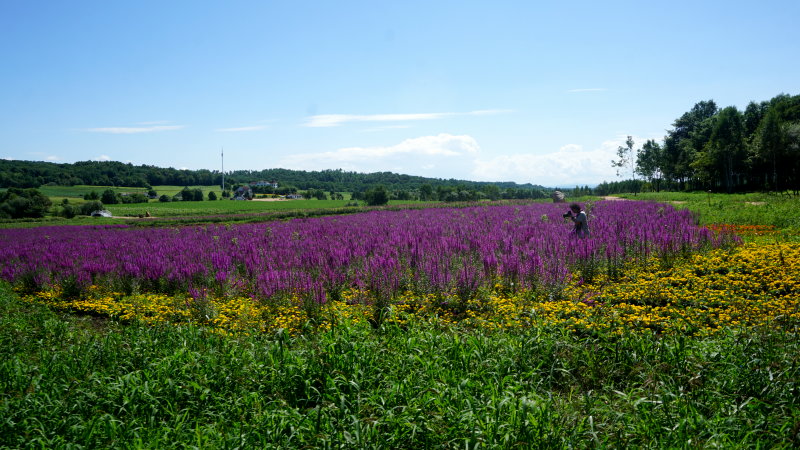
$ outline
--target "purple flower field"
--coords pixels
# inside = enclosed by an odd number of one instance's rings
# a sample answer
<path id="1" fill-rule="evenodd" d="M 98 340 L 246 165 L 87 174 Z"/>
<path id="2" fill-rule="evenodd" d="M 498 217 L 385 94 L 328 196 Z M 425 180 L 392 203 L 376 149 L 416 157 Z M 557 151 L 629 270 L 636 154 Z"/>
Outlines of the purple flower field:
<path id="1" fill-rule="evenodd" d="M 262 300 L 291 294 L 321 302 L 347 288 L 367 289 L 376 297 L 388 299 L 402 291 L 473 293 L 481 287 L 500 283 L 520 289 L 558 288 L 575 271 L 616 266 L 629 259 L 676 254 L 709 246 L 717 247 L 734 239 L 696 226 L 688 211 L 657 203 L 625 201 L 603 202 L 594 203 L 588 211 L 591 236 L 581 240 L 571 234 L 572 224 L 562 218 L 566 205 L 540 204 L 388 211 L 254 224 L 151 228 L 119 226 L 68 226 L 0 230 L 0 274 L 4 279 L 30 289 L 69 285 L 81 289 L 93 284 L 116 289 L 138 289 L 169 293 L 192 293 L 205 288 L 220 294 L 246 294 Z"/>

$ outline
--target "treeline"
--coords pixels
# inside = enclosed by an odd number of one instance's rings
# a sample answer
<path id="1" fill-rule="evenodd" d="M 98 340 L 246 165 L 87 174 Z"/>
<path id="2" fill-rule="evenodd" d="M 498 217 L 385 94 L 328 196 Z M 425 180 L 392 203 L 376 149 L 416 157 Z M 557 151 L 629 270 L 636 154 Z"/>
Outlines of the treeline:
<path id="1" fill-rule="evenodd" d="M 46 184 L 65 186 L 84 185 L 97 186 L 142 187 L 147 188 L 157 185 L 189 186 L 194 185 L 216 185 L 221 183 L 222 177 L 220 172 L 205 170 L 180 170 L 172 168 L 163 168 L 147 165 L 134 166 L 133 164 L 114 161 L 84 161 L 71 164 L 30 161 L 16 161 L 0 160 L 0 187 L 37 188 Z"/>
<path id="2" fill-rule="evenodd" d="M 710 190 L 724 192 L 766 190 L 778 191 L 791 190 L 798 192 L 800 188 L 800 95 L 793 96 L 782 94 L 767 101 L 749 103 L 743 112 L 732 106 L 720 109 L 713 100 L 701 101 L 675 121 L 662 142 L 647 140 L 640 149 L 634 149 L 631 138 L 618 152 L 620 160 L 611 163 L 618 167 L 629 165 L 633 168 L 631 180 L 615 183 L 604 183 L 594 188 L 598 195 L 620 192 L 636 192 L 643 189 L 662 190 Z"/>
<path id="3" fill-rule="evenodd" d="M 410 200 L 456 202 L 465 202 L 482 200 L 519 199 L 540 199 L 549 197 L 553 191 L 545 188 L 521 189 L 508 188 L 502 189 L 493 184 L 471 184 L 441 185 L 434 187 L 427 182 L 417 189 L 401 189 L 386 192 L 387 200 Z M 353 191 L 352 200 L 364 200 L 369 204 L 382 204 L 370 199 L 376 195 L 375 191 L 386 191 L 381 184 L 363 191 Z"/>
<path id="4" fill-rule="evenodd" d="M 266 169 L 261 171 L 239 170 L 225 173 L 226 188 L 258 181 L 277 181 L 282 192 L 306 191 L 314 189 L 329 192 L 365 192 L 374 186 L 381 185 L 391 192 L 418 192 L 426 186 L 439 193 L 443 190 L 456 190 L 460 192 L 487 192 L 489 196 L 506 196 L 511 195 L 515 198 L 537 198 L 548 195 L 549 190 L 541 186 L 508 182 L 478 182 L 450 179 L 440 179 L 398 174 L 390 172 L 362 173 L 340 170 L 308 171 L 281 169 Z M 35 188 L 48 184 L 68 186 L 79 185 L 140 187 L 147 188 L 160 185 L 188 186 L 207 185 L 222 185 L 222 172 L 202 170 L 181 170 L 144 165 L 136 166 L 132 164 L 113 161 L 89 161 L 61 164 L 46 162 L 0 160 L 0 187 Z"/>
<path id="5" fill-rule="evenodd" d="M 480 190 L 489 185 L 493 185 L 502 190 L 548 190 L 544 187 L 530 184 L 519 184 L 512 182 L 479 182 L 451 179 L 430 178 L 386 172 L 362 173 L 337 169 L 318 171 L 306 171 L 283 169 L 266 169 L 259 171 L 238 170 L 226 173 L 226 183 L 244 183 L 261 180 L 268 181 L 277 181 L 280 186 L 291 186 L 300 190 L 319 189 L 325 191 L 348 192 L 363 192 L 377 185 L 381 185 L 392 191 L 407 191 L 418 190 L 425 185 L 429 185 L 435 189 L 440 186 L 445 187 L 467 186 L 473 190 Z"/>

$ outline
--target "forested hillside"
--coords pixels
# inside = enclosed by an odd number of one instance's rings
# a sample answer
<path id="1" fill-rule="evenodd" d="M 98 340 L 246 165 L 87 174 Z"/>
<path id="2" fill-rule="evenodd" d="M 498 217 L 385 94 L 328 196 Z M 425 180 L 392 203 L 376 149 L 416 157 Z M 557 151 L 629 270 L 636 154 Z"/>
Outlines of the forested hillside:
<path id="1" fill-rule="evenodd" d="M 72 164 L 60 164 L 45 162 L 0 160 L 0 187 L 36 188 L 49 183 L 66 186 L 79 185 L 144 187 L 162 185 L 188 186 L 201 185 L 220 185 L 222 181 L 222 172 L 206 170 L 182 170 L 145 165 L 136 165 L 112 161 L 85 161 Z M 361 192 L 373 186 L 382 185 L 391 190 L 418 190 L 426 185 L 433 187 L 463 187 L 474 190 L 483 190 L 486 186 L 494 185 L 503 190 L 547 191 L 542 187 L 529 184 L 522 185 L 511 182 L 490 183 L 448 179 L 427 178 L 386 172 L 370 173 L 349 172 L 341 170 L 305 171 L 282 169 L 266 169 L 261 171 L 241 170 L 224 173 L 226 186 L 261 181 L 277 181 L 280 186 L 301 189 L 318 189 L 329 191 Z"/>

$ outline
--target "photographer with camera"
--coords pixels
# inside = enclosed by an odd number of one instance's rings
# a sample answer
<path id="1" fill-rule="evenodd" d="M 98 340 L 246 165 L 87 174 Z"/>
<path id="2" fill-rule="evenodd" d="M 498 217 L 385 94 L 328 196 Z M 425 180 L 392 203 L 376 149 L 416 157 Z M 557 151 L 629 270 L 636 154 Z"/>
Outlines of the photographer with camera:
<path id="1" fill-rule="evenodd" d="M 588 237 L 589 235 L 588 221 L 586 213 L 581 209 L 580 205 L 576 203 L 571 203 L 569 212 L 564 213 L 562 217 L 571 219 L 574 224 L 573 232 L 580 238 Z"/>

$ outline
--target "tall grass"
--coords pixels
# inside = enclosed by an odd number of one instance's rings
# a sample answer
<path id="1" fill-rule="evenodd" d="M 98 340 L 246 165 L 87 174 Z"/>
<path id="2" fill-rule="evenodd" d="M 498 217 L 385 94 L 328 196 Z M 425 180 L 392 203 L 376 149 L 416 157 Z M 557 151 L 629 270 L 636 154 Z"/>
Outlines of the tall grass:
<path id="1" fill-rule="evenodd" d="M 700 192 L 662 192 L 656 193 L 625 194 L 618 196 L 623 198 L 671 203 L 677 208 L 686 208 L 693 211 L 702 225 L 713 224 L 770 225 L 780 228 L 800 228 L 798 221 L 798 208 L 800 208 L 800 197 L 769 193 L 727 194 L 712 194 Z"/>
<path id="2" fill-rule="evenodd" d="M 193 327 L 121 326 L 89 317 L 63 317 L 41 307 L 22 304 L 4 284 L 0 293 L 0 418 L 0 447 L 170 447 L 181 445 L 214 448 L 241 447 L 388 448 L 479 447 L 574 448 L 613 447 L 752 447 L 789 448 L 798 445 L 800 350 L 796 333 L 769 335 L 734 332 L 710 340 L 640 336 L 582 338 L 555 330 L 496 333 L 442 329 L 433 326 L 385 327 L 375 331 L 365 327 L 341 327 L 322 333 L 293 338 L 285 335 L 221 337 Z"/>

